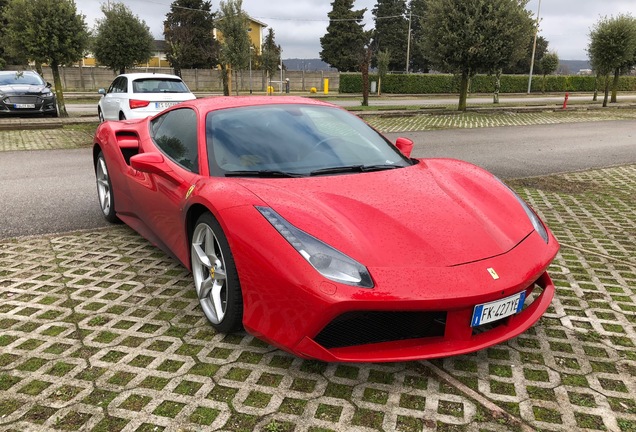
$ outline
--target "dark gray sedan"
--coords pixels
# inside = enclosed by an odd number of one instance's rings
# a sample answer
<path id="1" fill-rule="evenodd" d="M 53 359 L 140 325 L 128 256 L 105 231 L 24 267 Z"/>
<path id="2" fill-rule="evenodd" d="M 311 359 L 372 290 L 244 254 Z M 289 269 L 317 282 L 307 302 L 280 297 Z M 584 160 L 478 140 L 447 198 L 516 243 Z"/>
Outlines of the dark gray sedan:
<path id="1" fill-rule="evenodd" d="M 51 89 L 51 85 L 43 80 L 40 75 L 33 71 L 0 71 L 0 115 L 40 114 L 49 115 L 55 117 L 59 116 L 58 115 L 55 95 Z"/>

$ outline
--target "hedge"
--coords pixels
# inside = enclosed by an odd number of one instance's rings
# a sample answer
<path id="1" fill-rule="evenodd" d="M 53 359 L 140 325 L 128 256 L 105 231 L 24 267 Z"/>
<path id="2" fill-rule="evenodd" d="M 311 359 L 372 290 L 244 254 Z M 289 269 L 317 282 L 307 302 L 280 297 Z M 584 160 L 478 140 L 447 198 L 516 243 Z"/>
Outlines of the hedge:
<path id="1" fill-rule="evenodd" d="M 383 79 L 381 87 L 382 93 L 395 94 L 418 94 L 459 93 L 459 77 L 455 75 L 437 74 L 389 74 Z M 595 91 L 595 76 L 579 76 L 575 75 L 565 76 L 550 75 L 545 77 L 545 91 L 549 92 L 578 91 Z M 528 75 L 502 75 L 500 93 L 527 93 Z M 360 73 L 341 73 L 340 79 L 339 93 L 362 93 L 362 77 Z M 470 92 L 475 93 L 492 93 L 494 89 L 494 76 L 488 75 L 477 75 L 471 79 Z M 636 76 L 621 76 L 619 82 L 619 91 L 636 91 Z M 537 92 L 542 91 L 544 77 L 540 76 L 533 76 L 532 91 Z M 375 74 L 370 74 L 369 81 L 377 81 L 379 77 Z M 599 90 L 602 90 L 603 82 L 599 81 Z"/>

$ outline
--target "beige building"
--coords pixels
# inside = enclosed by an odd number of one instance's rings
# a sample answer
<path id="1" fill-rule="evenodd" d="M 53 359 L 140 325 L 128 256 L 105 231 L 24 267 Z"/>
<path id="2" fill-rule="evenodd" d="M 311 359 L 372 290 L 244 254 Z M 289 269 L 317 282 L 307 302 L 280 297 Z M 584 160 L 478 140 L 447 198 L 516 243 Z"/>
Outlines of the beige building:
<path id="1" fill-rule="evenodd" d="M 147 63 L 138 65 L 140 67 L 158 68 L 171 66 L 166 57 L 166 44 L 165 40 L 154 40 L 153 55 Z M 249 18 L 249 27 L 248 31 L 251 44 L 256 48 L 258 54 L 261 50 L 262 42 L 264 35 L 264 29 L 268 27 L 267 24 L 252 18 Z M 86 67 L 94 67 L 98 65 L 92 53 L 88 53 L 81 62 L 81 66 Z M 217 40 L 221 40 L 223 36 L 221 32 L 214 28 L 213 32 L 214 36 Z"/>

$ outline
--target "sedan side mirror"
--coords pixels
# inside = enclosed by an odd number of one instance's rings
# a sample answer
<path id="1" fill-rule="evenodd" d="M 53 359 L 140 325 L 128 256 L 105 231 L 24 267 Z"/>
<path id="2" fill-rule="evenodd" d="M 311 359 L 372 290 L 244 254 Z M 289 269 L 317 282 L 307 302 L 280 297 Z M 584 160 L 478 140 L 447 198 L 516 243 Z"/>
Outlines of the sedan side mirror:
<path id="1" fill-rule="evenodd" d="M 130 158 L 130 166 L 134 169 L 138 171 L 157 175 L 166 179 L 178 185 L 183 183 L 183 179 L 171 169 L 169 165 L 165 162 L 165 158 L 162 154 L 154 152 L 147 153 L 143 153 L 135 155 Z"/>
<path id="2" fill-rule="evenodd" d="M 99 88 L 98 91 L 99 94 L 104 95 L 106 94 L 106 92 L 104 88 Z"/>
<path id="3" fill-rule="evenodd" d="M 46 82 L 46 87 L 51 88 L 52 88 L 52 84 L 50 82 Z"/>
<path id="4" fill-rule="evenodd" d="M 409 157 L 410 157 L 413 147 L 414 144 L 412 140 L 405 138 L 401 137 L 396 139 L 396 146 L 404 156 Z"/>

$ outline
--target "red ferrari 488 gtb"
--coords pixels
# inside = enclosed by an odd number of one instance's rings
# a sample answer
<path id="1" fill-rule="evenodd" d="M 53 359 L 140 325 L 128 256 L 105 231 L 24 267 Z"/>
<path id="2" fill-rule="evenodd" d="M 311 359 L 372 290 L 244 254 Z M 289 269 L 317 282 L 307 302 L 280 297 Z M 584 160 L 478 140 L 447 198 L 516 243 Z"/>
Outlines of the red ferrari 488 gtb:
<path id="1" fill-rule="evenodd" d="M 100 206 L 107 221 L 123 221 L 191 270 L 202 311 L 218 332 L 232 332 L 242 329 L 297 356 L 328 361 L 401 361 L 455 355 L 482 349 L 519 335 L 536 322 L 547 309 L 556 290 L 546 271 L 560 245 L 532 209 L 500 180 L 480 168 L 458 160 L 410 158 L 413 142 L 401 137 L 394 145 L 357 117 L 331 104 L 297 97 L 217 97 L 184 102 L 148 119 L 101 123 L 95 134 L 94 161 Z"/>

